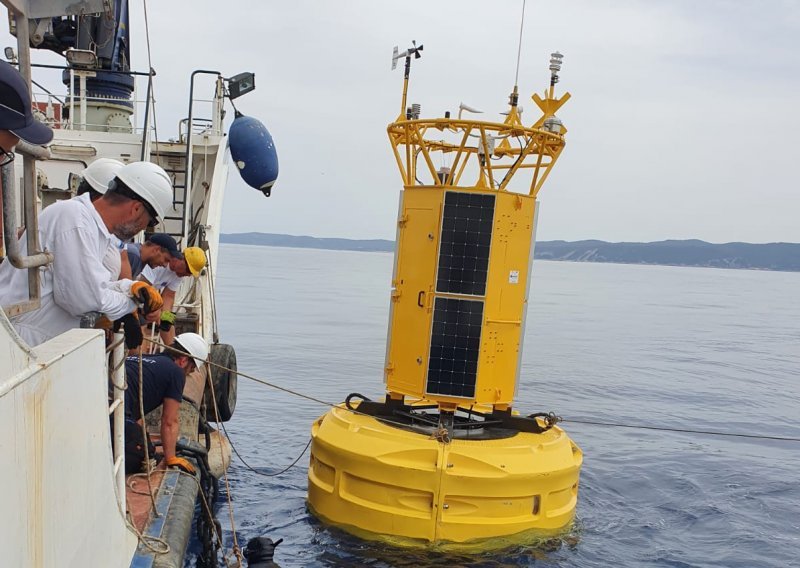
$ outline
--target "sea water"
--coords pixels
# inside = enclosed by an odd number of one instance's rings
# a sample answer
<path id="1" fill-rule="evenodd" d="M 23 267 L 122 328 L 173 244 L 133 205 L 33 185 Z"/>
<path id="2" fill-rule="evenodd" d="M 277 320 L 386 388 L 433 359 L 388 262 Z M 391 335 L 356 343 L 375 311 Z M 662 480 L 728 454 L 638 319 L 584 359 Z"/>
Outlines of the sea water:
<path id="1" fill-rule="evenodd" d="M 485 555 L 463 555 L 425 550 L 399 550 L 360 540 L 321 524 L 308 513 L 305 502 L 308 452 L 285 474 L 269 478 L 252 472 L 235 457 L 229 472 L 239 545 L 260 534 L 283 539 L 275 558 L 283 566 L 559 566 L 674 566 L 775 567 L 800 566 L 800 443 L 589 425 L 583 421 L 800 438 L 800 274 L 715 269 L 535 261 L 517 405 L 524 412 L 554 411 L 565 419 L 562 425 L 584 452 L 576 522 L 562 537 Z M 393 258 L 391 254 L 222 245 L 217 277 L 218 318 L 221 340 L 237 347 L 239 370 L 329 402 L 338 402 L 353 391 L 377 398 L 381 396 Z M 319 404 L 240 378 L 237 410 L 227 429 L 240 455 L 261 473 L 278 472 L 296 459 L 308 442 L 311 423 L 327 409 Z M 234 542 L 224 499 L 217 505 L 227 547 Z"/>

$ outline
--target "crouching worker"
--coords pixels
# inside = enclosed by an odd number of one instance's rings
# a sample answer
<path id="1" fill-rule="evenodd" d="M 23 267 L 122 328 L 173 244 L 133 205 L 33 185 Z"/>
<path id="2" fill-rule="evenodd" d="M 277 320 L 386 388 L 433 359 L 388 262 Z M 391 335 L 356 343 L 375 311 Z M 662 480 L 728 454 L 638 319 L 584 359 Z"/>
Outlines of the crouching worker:
<path id="1" fill-rule="evenodd" d="M 143 418 L 140 412 L 140 391 L 145 415 L 162 405 L 162 413 L 160 433 L 164 459 L 161 465 L 168 467 L 175 466 L 188 473 L 194 474 L 194 467 L 188 460 L 176 456 L 176 444 L 179 432 L 179 411 L 187 375 L 197 369 L 201 369 L 208 354 L 208 343 L 197 333 L 183 333 L 175 338 L 170 348 L 159 354 L 142 356 L 142 377 L 139 376 L 139 356 L 128 357 L 125 363 L 127 386 L 125 397 L 126 427 L 126 473 L 134 473 L 142 470 L 142 463 L 144 459 L 144 442 L 141 425 Z"/>

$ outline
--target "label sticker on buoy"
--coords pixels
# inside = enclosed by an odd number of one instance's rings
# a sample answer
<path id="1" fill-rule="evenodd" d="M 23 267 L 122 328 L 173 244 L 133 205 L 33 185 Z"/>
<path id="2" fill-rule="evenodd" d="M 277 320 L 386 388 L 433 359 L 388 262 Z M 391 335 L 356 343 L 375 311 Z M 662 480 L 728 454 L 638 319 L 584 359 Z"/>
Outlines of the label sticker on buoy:
<path id="1" fill-rule="evenodd" d="M 518 284 L 519 280 L 519 271 L 517 270 L 511 270 L 509 274 L 509 277 L 508 282 L 511 284 Z"/>

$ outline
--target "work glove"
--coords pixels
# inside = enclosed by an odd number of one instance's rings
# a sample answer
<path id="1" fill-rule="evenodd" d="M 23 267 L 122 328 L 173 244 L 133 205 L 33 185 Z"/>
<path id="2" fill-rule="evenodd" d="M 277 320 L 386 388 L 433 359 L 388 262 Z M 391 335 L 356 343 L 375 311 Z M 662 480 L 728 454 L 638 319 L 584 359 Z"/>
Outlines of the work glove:
<path id="1" fill-rule="evenodd" d="M 162 311 L 159 328 L 162 332 L 167 332 L 173 327 L 176 317 L 174 313 L 170 311 Z"/>
<path id="2" fill-rule="evenodd" d="M 112 322 L 106 315 L 102 315 L 95 323 L 95 329 L 102 329 L 106 331 L 110 331 L 116 322 Z"/>
<path id="3" fill-rule="evenodd" d="M 122 325 L 124 330 L 125 344 L 127 349 L 135 349 L 141 346 L 143 340 L 143 336 L 139 321 L 136 312 L 130 313 L 114 321 L 113 330 L 116 334 L 119 330 Z"/>
<path id="4" fill-rule="evenodd" d="M 175 456 L 166 459 L 166 465 L 169 467 L 176 467 L 185 472 L 194 475 L 195 473 L 195 468 L 187 459 Z"/>
<path id="5" fill-rule="evenodd" d="M 163 304 L 163 300 L 159 292 L 148 283 L 141 281 L 136 281 L 131 286 L 131 294 L 134 300 L 141 303 L 143 307 L 143 315 L 146 315 L 161 308 Z"/>

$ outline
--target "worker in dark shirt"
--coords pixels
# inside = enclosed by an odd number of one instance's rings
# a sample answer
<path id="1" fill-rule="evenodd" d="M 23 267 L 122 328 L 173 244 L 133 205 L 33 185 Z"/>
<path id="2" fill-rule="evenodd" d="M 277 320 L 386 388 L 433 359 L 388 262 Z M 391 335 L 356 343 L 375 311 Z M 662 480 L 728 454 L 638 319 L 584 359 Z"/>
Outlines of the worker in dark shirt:
<path id="1" fill-rule="evenodd" d="M 160 354 L 142 356 L 142 381 L 139 376 L 139 356 L 128 357 L 125 362 L 127 386 L 125 397 L 126 419 L 141 424 L 141 417 L 139 400 L 141 387 L 144 415 L 162 405 L 161 436 L 165 467 L 176 466 L 189 473 L 194 473 L 194 468 L 190 462 L 183 458 L 177 457 L 175 449 L 179 431 L 179 412 L 186 376 L 196 369 L 201 369 L 204 361 L 208 355 L 208 343 L 197 333 L 184 333 L 177 336 L 169 349 Z"/>
<path id="2" fill-rule="evenodd" d="M 171 235 L 164 233 L 156 233 L 147 236 L 146 240 L 143 244 L 135 243 L 127 244 L 126 249 L 131 268 L 131 279 L 137 279 L 147 265 L 152 268 L 167 266 L 169 262 L 172 258 L 183 259 L 183 255 L 179 250 L 176 241 Z"/>

